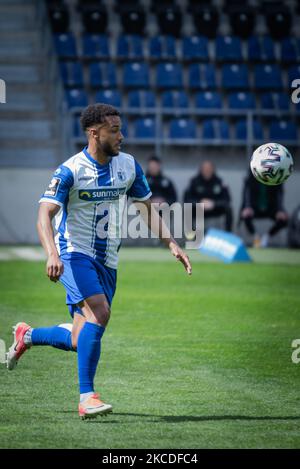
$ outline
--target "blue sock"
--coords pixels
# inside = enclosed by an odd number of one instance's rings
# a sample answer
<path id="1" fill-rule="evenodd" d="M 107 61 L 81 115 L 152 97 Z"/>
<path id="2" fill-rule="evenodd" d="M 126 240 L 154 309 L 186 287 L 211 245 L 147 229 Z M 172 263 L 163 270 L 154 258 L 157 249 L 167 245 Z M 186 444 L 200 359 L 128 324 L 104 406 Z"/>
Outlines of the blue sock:
<path id="1" fill-rule="evenodd" d="M 32 345 L 49 345 L 54 347 L 60 349 L 68 351 L 73 350 L 72 343 L 72 339 L 70 330 L 60 326 L 56 325 L 56 326 L 44 328 L 37 328 L 32 330 L 31 339 Z"/>
<path id="2" fill-rule="evenodd" d="M 94 378 L 99 360 L 101 349 L 101 339 L 105 329 L 103 326 L 88 322 L 86 322 L 83 327 L 79 335 L 77 347 L 78 361 L 78 368 L 79 380 L 80 394 L 94 391 Z"/>

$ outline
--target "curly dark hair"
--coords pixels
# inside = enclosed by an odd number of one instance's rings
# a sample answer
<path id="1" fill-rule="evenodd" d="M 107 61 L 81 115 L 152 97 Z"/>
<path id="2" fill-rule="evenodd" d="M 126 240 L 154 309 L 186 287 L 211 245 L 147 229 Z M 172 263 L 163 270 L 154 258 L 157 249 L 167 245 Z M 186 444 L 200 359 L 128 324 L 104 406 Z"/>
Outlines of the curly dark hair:
<path id="1" fill-rule="evenodd" d="M 86 107 L 83 111 L 80 118 L 81 127 L 85 131 L 90 127 L 96 124 L 100 124 L 105 122 L 105 118 L 108 116 L 120 116 L 120 112 L 114 107 L 110 105 L 101 103 L 93 104 Z"/>

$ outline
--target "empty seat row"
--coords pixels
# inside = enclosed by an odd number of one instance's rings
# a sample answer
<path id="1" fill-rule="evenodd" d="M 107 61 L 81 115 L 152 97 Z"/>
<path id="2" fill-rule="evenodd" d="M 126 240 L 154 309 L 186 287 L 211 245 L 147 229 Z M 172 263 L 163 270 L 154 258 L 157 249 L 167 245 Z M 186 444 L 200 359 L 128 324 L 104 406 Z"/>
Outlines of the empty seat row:
<path id="1" fill-rule="evenodd" d="M 158 8 L 154 9 L 153 13 L 155 14 L 159 31 L 163 34 L 171 34 L 175 36 L 180 37 L 182 30 L 184 16 L 187 12 L 181 9 L 179 5 L 165 5 L 163 2 L 157 1 Z M 220 20 L 220 10 L 213 6 L 201 2 L 197 2 L 190 10 L 195 30 L 210 37 L 214 37 L 218 31 Z M 143 34 L 147 25 L 147 13 L 143 6 L 136 3 L 120 2 L 115 10 L 119 14 L 120 22 L 125 33 L 136 33 Z M 91 4 L 83 4 L 79 10 L 83 27 L 87 32 L 98 33 L 106 32 L 109 26 L 108 22 L 109 18 L 106 6 L 98 2 Z M 256 16 L 256 11 L 252 8 L 246 5 L 240 5 L 236 4 L 235 8 L 228 11 L 232 33 L 242 37 L 248 37 L 253 34 Z M 282 5 L 282 6 L 275 11 L 265 13 L 265 21 L 271 35 L 276 38 L 288 36 L 292 26 L 292 19 L 290 11 Z M 50 23 L 54 32 L 68 32 L 70 24 L 70 16 L 68 8 L 64 4 L 58 5 L 53 2 L 49 6 L 49 13 Z"/>
<path id="2" fill-rule="evenodd" d="M 149 90 L 135 90 L 128 93 L 126 104 L 124 99 L 119 90 L 108 89 L 97 91 L 92 102 L 100 102 L 110 104 L 118 108 L 123 107 L 142 109 L 144 108 L 148 109 L 158 107 L 169 109 L 179 108 L 182 109 L 195 108 L 199 110 L 218 110 L 222 109 L 237 110 L 253 110 L 257 109 L 255 95 L 250 92 L 233 92 L 228 95 L 227 100 L 218 92 L 212 91 L 200 92 L 196 93 L 193 99 L 189 100 L 188 94 L 184 91 L 166 91 L 160 94 L 159 100 L 153 91 Z M 268 110 L 287 111 L 292 109 L 300 111 L 300 103 L 296 104 L 291 103 L 290 97 L 286 93 L 270 92 L 261 94 L 259 101 L 259 110 Z M 69 108 L 83 107 L 87 106 L 89 102 L 88 93 L 83 89 L 75 89 L 66 90 L 66 98 Z"/>
<path id="3" fill-rule="evenodd" d="M 271 62 L 276 60 L 275 47 L 274 42 L 270 36 L 253 36 L 248 39 L 246 45 L 246 53 L 244 54 L 241 40 L 234 36 L 218 36 L 214 42 L 213 58 L 209 52 L 209 39 L 204 36 L 196 36 L 184 37 L 179 42 L 179 53 L 175 36 L 156 36 L 144 41 L 142 36 L 136 35 L 120 35 L 116 43 L 116 58 L 122 60 L 142 60 L 146 58 L 153 60 L 175 60 L 179 58 L 185 61 L 206 61 L 213 59 L 217 61 L 251 61 Z M 112 57 L 110 38 L 106 35 L 84 34 L 82 38 L 82 54 L 79 54 L 74 35 L 70 34 L 59 34 L 54 36 L 55 45 L 57 53 L 60 58 L 75 58 L 80 55 L 88 59 L 99 58 L 108 60 Z M 282 63 L 292 63 L 300 60 L 300 38 L 286 37 L 280 43 L 280 54 L 278 58 Z"/>
<path id="4" fill-rule="evenodd" d="M 161 127 L 157 126 L 154 118 L 150 116 L 135 119 L 132 123 L 130 129 L 127 121 L 123 118 L 123 124 L 122 133 L 128 138 L 146 139 L 153 140 L 158 137 L 165 137 L 173 140 L 182 139 L 193 139 L 200 138 L 204 140 L 225 140 L 234 139 L 244 141 L 251 137 L 248 133 L 248 125 L 245 119 L 238 120 L 233 126 L 233 132 L 230 131 L 230 126 L 227 120 L 221 119 L 205 119 L 198 125 L 196 121 L 190 118 L 175 118 L 170 120 L 164 133 Z M 297 139 L 297 128 L 294 122 L 289 120 L 273 120 L 270 124 L 267 130 L 267 137 L 272 141 L 283 142 L 287 141 L 296 143 Z M 254 120 L 250 126 L 250 130 L 253 140 L 262 141 L 264 138 L 264 129 L 262 123 L 258 120 Z M 82 137 L 83 135 L 79 125 L 78 117 L 74 117 L 73 137 Z"/>
<path id="5" fill-rule="evenodd" d="M 294 79 L 300 77 L 300 65 L 290 67 L 288 71 L 288 83 L 285 83 L 281 70 L 277 64 L 254 65 L 252 74 L 247 64 L 224 64 L 221 68 L 220 83 L 217 83 L 217 70 L 214 64 L 190 64 L 188 68 L 188 86 L 190 90 L 201 89 L 215 89 L 220 86 L 226 90 L 247 90 L 253 87 L 257 90 L 281 90 L 292 83 Z M 122 71 L 117 81 L 117 66 L 111 62 L 91 62 L 88 67 L 90 86 L 94 87 L 115 88 L 119 85 L 128 88 L 150 88 L 150 67 L 148 63 L 140 62 L 133 62 L 125 63 L 122 67 Z M 155 86 L 159 89 L 180 89 L 184 87 L 184 71 L 181 64 L 169 62 L 163 62 L 155 65 Z M 61 62 L 60 67 L 64 86 L 75 87 L 84 86 L 83 71 L 83 65 L 79 62 Z"/>

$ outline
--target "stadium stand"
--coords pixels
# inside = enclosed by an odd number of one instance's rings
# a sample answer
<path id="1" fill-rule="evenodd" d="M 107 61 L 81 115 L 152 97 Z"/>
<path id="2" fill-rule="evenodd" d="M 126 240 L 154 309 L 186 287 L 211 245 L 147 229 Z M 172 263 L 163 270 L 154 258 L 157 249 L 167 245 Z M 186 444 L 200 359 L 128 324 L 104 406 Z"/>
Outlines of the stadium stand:
<path id="1" fill-rule="evenodd" d="M 165 159 L 183 185 L 188 170 L 205 156 L 214 159 L 226 171 L 234 167 L 240 178 L 253 147 L 270 139 L 286 144 L 296 159 L 298 154 L 300 103 L 292 102 L 292 82 L 300 77 L 300 60 L 299 1 L 249 0 L 243 2 L 231 0 L 125 0 L 44 0 L 2 1 L 1 36 L 6 41 L 0 48 L 1 77 L 9 84 L 7 104 L 1 107 L 1 166 L 52 168 L 86 144 L 86 137 L 80 128 L 78 118 L 83 107 L 96 101 L 104 101 L 119 106 L 122 112 L 123 133 L 127 138 L 123 148 L 140 158 L 142 165 L 150 151 Z M 6 12 L 10 22 L 5 22 Z M 7 137 L 14 132 L 14 139 Z"/>
<path id="2" fill-rule="evenodd" d="M 66 101 L 70 110 L 95 99 L 114 104 L 128 113 L 128 133 L 133 143 L 135 138 L 153 140 L 153 144 L 157 146 L 156 123 L 157 118 L 165 130 L 159 139 L 160 143 L 169 145 L 172 138 L 196 140 L 201 144 L 201 137 L 212 144 L 253 144 L 266 135 L 273 135 L 277 130 L 284 140 L 296 141 L 298 134 L 296 118 L 299 106 L 291 105 L 286 90 L 292 80 L 300 75 L 300 39 L 291 34 L 293 23 L 290 7 L 273 1 L 264 1 L 255 9 L 255 1 L 240 2 L 228 0 L 208 5 L 203 1 L 188 0 L 184 3 L 168 0 L 144 2 L 114 2 L 114 15 L 119 21 L 119 28 L 107 14 L 112 2 L 105 1 L 77 2 L 77 14 L 70 7 L 70 2 L 66 1 L 48 9 L 58 58 L 61 64 L 63 82 L 66 88 Z M 72 16 L 76 15 L 81 22 L 81 29 L 73 28 Z M 274 127 L 272 110 L 283 120 Z M 153 115 L 142 116 L 137 115 L 140 109 L 149 109 Z M 185 15 L 190 15 L 189 30 L 182 20 Z M 264 26 L 259 33 L 257 17 L 264 22 Z M 168 121 L 172 109 L 176 114 L 172 121 Z M 284 113 L 295 110 L 292 117 Z M 226 29 L 223 23 L 224 17 L 228 23 Z M 252 122 L 249 133 L 249 117 Z M 93 17 L 97 12 L 98 20 Z"/>
<path id="3" fill-rule="evenodd" d="M 285 5 L 272 0 L 258 3 L 254 0 L 249 0 L 243 3 L 231 0 L 214 1 L 209 4 L 201 0 L 188 0 L 180 2 L 174 0 L 132 1 L 121 2 L 110 0 L 56 0 L 47 2 L 49 22 L 53 37 L 53 44 L 65 94 L 66 119 L 72 122 L 82 107 L 97 100 L 113 104 L 122 109 L 128 118 L 126 131 L 132 143 L 143 138 L 151 141 L 158 154 L 163 145 L 171 145 L 171 138 L 191 140 L 184 143 L 192 146 L 192 140 L 204 145 L 247 145 L 248 150 L 262 137 L 281 135 L 282 141 L 297 142 L 299 130 L 299 104 L 290 102 L 288 90 L 293 80 L 300 77 L 300 39 L 295 27 L 292 1 Z M 71 132 L 68 138 L 74 150 L 80 146 L 82 133 L 71 123 L 67 127 Z M 164 130 L 157 140 L 156 129 L 160 126 Z M 276 126 L 272 119 L 274 110 L 278 119 Z M 253 131 L 249 133 L 249 118 L 252 122 Z M 146 115 L 138 114 L 144 110 Z"/>

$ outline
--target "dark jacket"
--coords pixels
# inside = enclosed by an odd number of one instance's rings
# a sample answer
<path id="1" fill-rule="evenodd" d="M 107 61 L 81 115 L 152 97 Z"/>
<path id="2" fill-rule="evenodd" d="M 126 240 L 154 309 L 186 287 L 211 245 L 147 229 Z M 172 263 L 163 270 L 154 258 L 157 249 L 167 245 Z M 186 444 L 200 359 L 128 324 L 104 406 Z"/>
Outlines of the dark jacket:
<path id="1" fill-rule="evenodd" d="M 172 203 L 176 202 L 177 198 L 176 191 L 173 184 L 171 180 L 162 174 L 154 177 L 146 173 L 146 177 L 152 192 L 152 197 L 160 197 L 166 200 L 167 203 L 171 205 Z"/>
<path id="2" fill-rule="evenodd" d="M 194 203 L 198 203 L 202 199 L 210 199 L 214 201 L 215 207 L 216 209 L 229 207 L 230 203 L 230 196 L 228 188 L 224 185 L 221 179 L 217 175 L 213 175 L 211 179 L 209 180 L 204 179 L 200 173 L 190 181 L 190 184 L 185 193 L 184 198 L 184 202 Z"/>
<path id="3" fill-rule="evenodd" d="M 268 186 L 258 182 L 250 173 L 245 180 L 244 185 L 243 192 L 242 209 L 246 207 L 250 207 L 254 210 L 261 213 L 267 213 L 274 214 L 279 211 L 284 211 L 283 202 L 283 185 L 273 186 Z"/>

